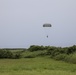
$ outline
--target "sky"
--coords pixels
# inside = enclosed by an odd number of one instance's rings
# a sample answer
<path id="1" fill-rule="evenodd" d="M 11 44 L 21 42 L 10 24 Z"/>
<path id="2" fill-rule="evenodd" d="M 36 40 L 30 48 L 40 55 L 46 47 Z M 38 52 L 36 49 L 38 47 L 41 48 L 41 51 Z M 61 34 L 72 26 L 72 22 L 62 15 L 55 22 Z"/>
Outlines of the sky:
<path id="1" fill-rule="evenodd" d="M 54 46 L 65 47 L 69 46 L 76 45 L 76 0 L 0 0 L 0 48 L 27 48 L 31 46 L 32 45 L 37 45 L 50 46 Z M 45 28 L 44 29 L 43 24 L 48 23 L 52 25 L 52 27 Z M 48 34 L 48 38 L 46 37 Z"/>

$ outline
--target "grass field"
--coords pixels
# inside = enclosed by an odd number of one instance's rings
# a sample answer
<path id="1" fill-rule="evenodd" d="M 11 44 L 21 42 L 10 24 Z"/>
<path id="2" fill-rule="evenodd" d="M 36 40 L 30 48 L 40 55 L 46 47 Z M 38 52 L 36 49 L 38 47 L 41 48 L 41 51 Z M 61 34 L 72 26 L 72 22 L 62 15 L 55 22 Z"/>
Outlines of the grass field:
<path id="1" fill-rule="evenodd" d="M 35 58 L 28 58 L 14 59 L 0 59 L 0 75 L 76 75 L 76 64 L 72 64 L 61 61 L 56 61 L 48 57 L 37 57 Z"/>

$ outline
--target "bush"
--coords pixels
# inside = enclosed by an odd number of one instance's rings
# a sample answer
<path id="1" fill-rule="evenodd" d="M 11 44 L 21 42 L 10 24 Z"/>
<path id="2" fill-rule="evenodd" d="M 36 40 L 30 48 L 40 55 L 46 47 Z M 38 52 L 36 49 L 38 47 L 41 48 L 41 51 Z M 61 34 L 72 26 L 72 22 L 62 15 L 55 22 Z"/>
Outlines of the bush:
<path id="1" fill-rule="evenodd" d="M 65 61 L 68 62 L 76 64 L 76 53 L 74 53 L 69 55 L 65 58 Z"/>
<path id="2" fill-rule="evenodd" d="M 10 59 L 17 58 L 15 59 L 21 58 L 21 53 L 23 52 L 18 52 L 14 53 L 9 50 L 0 50 L 0 56 L 1 60 L 3 58 L 12 58 Z"/>
<path id="3" fill-rule="evenodd" d="M 53 54 L 56 49 L 56 47 L 49 47 L 47 50 L 47 54 L 49 55 L 53 55 Z"/>
<path id="4" fill-rule="evenodd" d="M 66 60 L 64 59 L 68 56 L 65 54 L 60 54 L 56 56 L 55 55 L 54 59 L 59 60 Z"/>
<path id="5" fill-rule="evenodd" d="M 63 49 L 64 48 L 58 47 L 51 47 L 47 50 L 47 54 L 50 55 L 52 56 L 50 57 L 55 57 L 57 55 L 65 53 Z"/>
<path id="6" fill-rule="evenodd" d="M 20 53 L 16 53 L 13 57 L 13 58 L 17 59 L 21 58 L 21 54 Z"/>
<path id="7" fill-rule="evenodd" d="M 74 44 L 73 46 L 68 48 L 67 53 L 68 54 L 70 54 L 76 52 L 76 46 Z"/>
<path id="8" fill-rule="evenodd" d="M 0 50 L 0 58 L 12 58 L 13 57 L 13 53 L 7 50 Z"/>
<path id="9" fill-rule="evenodd" d="M 27 49 L 32 52 L 34 51 L 43 50 L 44 50 L 44 47 L 42 46 L 32 45 L 33 46 L 29 46 L 31 47 Z"/>

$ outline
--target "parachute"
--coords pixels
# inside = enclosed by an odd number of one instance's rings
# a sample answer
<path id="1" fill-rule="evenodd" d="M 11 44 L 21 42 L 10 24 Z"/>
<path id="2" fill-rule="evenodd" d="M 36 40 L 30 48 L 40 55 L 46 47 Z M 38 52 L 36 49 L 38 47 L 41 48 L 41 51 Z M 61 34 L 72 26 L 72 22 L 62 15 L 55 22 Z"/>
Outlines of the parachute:
<path id="1" fill-rule="evenodd" d="M 52 27 L 52 25 L 47 23 L 42 25 L 44 26 L 42 27 Z"/>
<path id="2" fill-rule="evenodd" d="M 44 23 L 46 24 L 43 24 L 43 26 L 47 34 L 46 36 L 48 39 L 48 34 L 47 29 L 48 31 L 51 26 L 52 28 L 52 25 L 48 23 Z"/>

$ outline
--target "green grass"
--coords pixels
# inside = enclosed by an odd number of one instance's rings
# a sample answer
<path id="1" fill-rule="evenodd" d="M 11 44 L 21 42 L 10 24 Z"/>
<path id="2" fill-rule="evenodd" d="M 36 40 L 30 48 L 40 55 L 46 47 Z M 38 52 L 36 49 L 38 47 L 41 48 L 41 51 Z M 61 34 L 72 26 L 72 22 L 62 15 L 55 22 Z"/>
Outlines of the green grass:
<path id="1" fill-rule="evenodd" d="M 76 75 L 76 64 L 64 63 L 66 62 L 60 61 L 56 61 L 48 57 L 38 57 L 34 58 L 29 58 L 15 59 L 0 59 L 0 75 Z"/>

